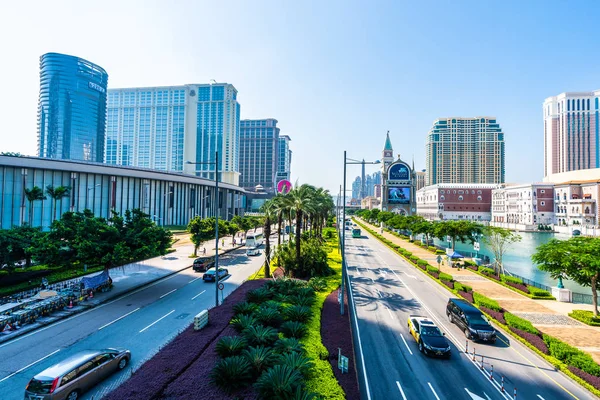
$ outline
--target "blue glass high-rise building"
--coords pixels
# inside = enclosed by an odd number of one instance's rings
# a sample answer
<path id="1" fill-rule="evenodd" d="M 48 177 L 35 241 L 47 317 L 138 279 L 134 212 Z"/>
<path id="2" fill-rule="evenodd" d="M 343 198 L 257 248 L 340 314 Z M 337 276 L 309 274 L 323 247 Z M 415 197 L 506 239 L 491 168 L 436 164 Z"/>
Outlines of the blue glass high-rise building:
<path id="1" fill-rule="evenodd" d="M 270 118 L 261 120 L 244 120 L 240 121 L 240 145 L 239 150 L 240 182 L 240 186 L 246 189 L 253 190 L 257 185 L 261 185 L 266 192 L 274 193 L 276 189 L 276 176 L 278 169 L 278 158 L 279 152 L 278 148 L 280 141 L 280 130 L 277 126 L 277 120 Z"/>
<path id="2" fill-rule="evenodd" d="M 38 110 L 38 156 L 46 158 L 103 162 L 104 156 L 108 75 L 103 68 L 79 57 L 56 53 L 48 53 L 40 56 L 40 90 Z"/>

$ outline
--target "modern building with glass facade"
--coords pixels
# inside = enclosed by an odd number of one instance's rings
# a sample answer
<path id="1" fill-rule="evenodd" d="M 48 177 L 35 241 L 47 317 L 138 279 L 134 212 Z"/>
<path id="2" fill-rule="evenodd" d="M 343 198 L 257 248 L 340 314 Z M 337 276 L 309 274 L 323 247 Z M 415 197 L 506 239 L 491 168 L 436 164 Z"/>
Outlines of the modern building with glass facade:
<path id="1" fill-rule="evenodd" d="M 278 169 L 278 162 L 280 137 L 276 119 L 264 119 L 260 120 L 244 120 L 240 121 L 240 139 L 239 158 L 240 186 L 249 190 L 253 190 L 257 185 L 261 185 L 266 192 L 272 193 L 276 191 L 276 176 Z"/>
<path id="2" fill-rule="evenodd" d="M 219 177 L 222 182 L 239 185 L 239 126 L 240 106 L 237 100 L 237 91 L 231 84 L 223 83 L 191 84 L 179 86 L 119 89 L 109 89 L 109 96 L 107 131 L 107 163 L 172 171 L 181 171 L 214 180 L 215 151 L 219 151 Z"/>
<path id="3" fill-rule="evenodd" d="M 287 135 L 280 135 L 279 138 L 278 157 L 277 176 L 276 180 L 278 182 L 282 180 L 290 180 L 291 176 L 291 169 L 292 151 L 290 147 L 291 138 Z"/>
<path id="4" fill-rule="evenodd" d="M 599 98 L 600 90 L 592 92 L 575 92 L 563 93 L 546 99 L 543 104 L 544 124 L 544 176 L 548 177 L 554 174 L 587 169 L 600 168 Z"/>
<path id="5" fill-rule="evenodd" d="M 45 158 L 99 162 L 103 162 L 105 140 L 107 89 L 108 74 L 99 66 L 79 57 L 55 53 L 48 53 L 40 56 L 40 90 L 38 108 L 38 155 Z"/>
<path id="6" fill-rule="evenodd" d="M 453 117 L 435 120 L 426 140 L 426 185 L 458 183 L 465 184 L 490 184 L 505 183 L 505 147 L 504 134 L 494 117 L 483 117 L 467 118 Z"/>
<path id="7" fill-rule="evenodd" d="M 115 211 L 122 214 L 127 210 L 138 208 L 150 216 L 158 225 L 187 225 L 190 219 L 197 215 L 204 217 L 214 216 L 218 213 L 221 218 L 231 219 L 233 215 L 243 215 L 246 204 L 246 193 L 239 187 L 225 183 L 219 184 L 219 193 L 217 201 L 214 181 L 180 173 L 170 173 L 137 168 L 78 161 L 53 160 L 44 158 L 0 156 L 0 229 L 6 229 L 26 223 L 48 229 L 53 219 L 53 200 L 49 199 L 27 202 L 24 190 L 36 186 L 45 190 L 48 185 L 70 187 L 69 196 L 57 202 L 57 217 L 68 211 L 82 211 L 89 208 L 96 216 L 107 218 Z"/>

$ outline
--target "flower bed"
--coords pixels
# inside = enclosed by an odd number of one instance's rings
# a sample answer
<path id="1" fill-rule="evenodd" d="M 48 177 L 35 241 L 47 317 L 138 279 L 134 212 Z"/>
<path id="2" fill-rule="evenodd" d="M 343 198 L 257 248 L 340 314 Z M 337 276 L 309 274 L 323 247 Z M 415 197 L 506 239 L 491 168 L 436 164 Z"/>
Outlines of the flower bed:
<path id="1" fill-rule="evenodd" d="M 484 306 L 480 306 L 480 309 L 487 314 L 501 323 L 505 325 L 507 324 L 505 319 L 504 318 L 504 314 L 502 311 L 498 311 L 488 308 Z"/>
<path id="2" fill-rule="evenodd" d="M 440 281 L 449 288 L 453 290 L 454 288 L 454 282 L 443 280 Z"/>
<path id="3" fill-rule="evenodd" d="M 135 399 L 145 400 L 158 398 L 165 388 L 193 363 L 202 360 L 205 353 L 210 344 L 228 327 L 229 321 L 233 315 L 233 306 L 242 300 L 248 291 L 255 289 L 264 285 L 266 280 L 256 280 L 245 282 L 225 299 L 224 303 L 216 309 L 209 310 L 209 324 L 203 329 L 195 332 L 192 324 L 150 359 L 137 369 L 129 379 L 104 398 L 108 400 Z"/>
<path id="4" fill-rule="evenodd" d="M 588 373 L 577 368 L 572 366 L 568 366 L 568 370 L 594 387 L 599 390 L 600 390 L 600 377 L 595 376 Z"/>
<path id="5" fill-rule="evenodd" d="M 514 283 L 512 282 L 506 281 L 505 284 L 523 292 L 527 294 L 530 294 L 530 292 L 527 286 L 523 284 Z"/>
<path id="6" fill-rule="evenodd" d="M 550 354 L 549 350 L 546 344 L 542 338 L 538 335 L 533 334 L 510 326 L 509 328 L 511 331 L 524 339 L 543 353 L 547 355 Z"/>
<path id="7" fill-rule="evenodd" d="M 473 304 L 474 302 L 473 296 L 472 292 L 470 292 L 458 291 L 458 294 L 462 297 L 468 301 Z"/>
<path id="8" fill-rule="evenodd" d="M 439 273 L 438 273 L 431 271 L 427 271 L 427 273 L 436 279 L 440 278 L 439 277 Z"/>

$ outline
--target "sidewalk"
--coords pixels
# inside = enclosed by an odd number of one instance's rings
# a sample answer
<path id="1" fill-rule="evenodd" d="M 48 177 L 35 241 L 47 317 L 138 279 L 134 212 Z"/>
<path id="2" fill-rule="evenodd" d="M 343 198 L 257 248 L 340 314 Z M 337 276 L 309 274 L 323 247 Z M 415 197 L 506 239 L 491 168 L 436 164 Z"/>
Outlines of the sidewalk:
<path id="1" fill-rule="evenodd" d="M 477 292 L 497 301 L 506 310 L 529 321 L 544 332 L 557 338 L 590 354 L 596 362 L 600 363 L 600 327 L 591 327 L 567 316 L 574 309 L 591 310 L 591 305 L 564 303 L 553 300 L 534 300 L 522 295 L 477 274 L 467 269 L 458 270 L 447 265 L 441 265 L 440 270 L 453 276 L 455 280 L 470 286 Z M 409 251 L 418 257 L 427 261 L 433 266 L 438 266 L 436 255 L 418 246 L 399 238 L 388 232 L 384 231 L 382 236 L 396 245 L 400 246 Z M 380 228 L 370 224 L 361 219 L 361 223 L 380 234 Z"/>
<path id="2" fill-rule="evenodd" d="M 110 269 L 110 275 L 113 281 L 113 288 L 108 292 L 94 294 L 93 299 L 89 299 L 78 304 L 72 308 L 66 308 L 61 311 L 55 312 L 48 316 L 39 318 L 33 323 L 24 325 L 16 331 L 0 332 L 0 344 L 49 324 L 95 307 L 99 305 L 136 290 L 142 287 L 191 267 L 193 259 L 189 257 L 193 252 L 194 245 L 189 241 L 189 236 L 181 235 L 180 240 L 173 245 L 176 252 Z M 227 253 L 240 247 L 240 245 L 232 246 L 230 237 L 225 237 L 225 248 L 219 247 L 219 255 Z M 207 256 L 215 254 L 214 241 L 202 243 L 199 248 L 201 253 L 203 246 L 207 251 Z M 100 272 L 96 272 L 87 276 L 95 275 Z"/>

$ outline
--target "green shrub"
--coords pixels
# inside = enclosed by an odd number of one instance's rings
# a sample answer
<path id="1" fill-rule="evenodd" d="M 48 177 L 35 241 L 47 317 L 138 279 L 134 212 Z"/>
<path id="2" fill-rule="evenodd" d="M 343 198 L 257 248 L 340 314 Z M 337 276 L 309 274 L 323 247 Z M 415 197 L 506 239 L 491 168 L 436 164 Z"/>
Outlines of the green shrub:
<path id="1" fill-rule="evenodd" d="M 269 348 L 261 346 L 247 348 L 242 352 L 242 356 L 249 362 L 253 371 L 253 375 L 257 377 L 264 371 L 274 365 L 278 358 L 276 354 Z"/>
<path id="2" fill-rule="evenodd" d="M 321 277 L 314 277 L 309 280 L 309 285 L 315 292 L 324 291 L 327 287 L 327 283 L 325 279 Z"/>
<path id="3" fill-rule="evenodd" d="M 600 317 L 594 317 L 593 313 L 592 311 L 582 310 L 573 310 L 572 312 L 568 314 L 569 316 L 586 324 L 592 326 L 600 326 Z"/>
<path id="4" fill-rule="evenodd" d="M 515 277 L 507 275 L 500 275 L 500 278 L 502 282 L 508 282 L 518 284 L 523 284 L 523 283 L 522 279 Z"/>
<path id="5" fill-rule="evenodd" d="M 485 267 L 480 267 L 478 271 L 486 275 L 496 275 L 495 271 L 493 269 Z"/>
<path id="6" fill-rule="evenodd" d="M 568 364 L 572 358 L 578 355 L 586 355 L 582 351 L 560 340 L 548 335 L 544 334 L 543 335 L 544 342 L 547 344 L 551 356 L 555 358 Z"/>
<path id="7" fill-rule="evenodd" d="M 440 249 L 436 249 L 438 250 L 435 250 L 435 253 L 438 255 L 444 255 L 445 253 L 445 251 Z"/>
<path id="8" fill-rule="evenodd" d="M 428 250 L 434 252 L 436 252 L 438 250 L 437 247 L 433 246 L 428 246 Z"/>
<path id="9" fill-rule="evenodd" d="M 455 281 L 454 284 L 454 288 L 458 291 L 468 292 L 472 292 L 472 288 L 469 286 L 457 281 Z"/>
<path id="10" fill-rule="evenodd" d="M 241 356 L 234 356 L 219 360 L 209 375 L 211 382 L 226 392 L 230 393 L 247 385 L 251 379 L 251 366 L 245 358 Z"/>
<path id="11" fill-rule="evenodd" d="M 296 321 L 300 322 L 305 323 L 309 321 L 312 315 L 310 308 L 306 306 L 299 306 L 295 305 L 297 306 L 292 306 L 286 309 L 284 313 L 286 319 L 290 321 Z"/>
<path id="12" fill-rule="evenodd" d="M 532 286 L 527 286 L 528 289 L 531 295 L 535 297 L 553 297 L 551 293 L 546 290 L 542 289 Z"/>
<path id="13" fill-rule="evenodd" d="M 306 325 L 300 322 L 296 321 L 287 321 L 281 325 L 281 331 L 285 337 L 291 338 L 291 337 L 299 339 L 303 338 L 308 332 Z"/>
<path id="14" fill-rule="evenodd" d="M 478 293 L 474 292 L 473 293 L 473 298 L 476 305 L 483 306 L 496 311 L 500 311 L 502 310 L 500 306 L 497 301 L 489 298 Z M 519 327 L 514 326 L 517 328 Z"/>
<path id="15" fill-rule="evenodd" d="M 305 389 L 299 386 L 294 393 L 292 397 L 289 397 L 289 400 L 316 400 L 320 398 L 314 393 L 309 391 Z"/>
<path id="16" fill-rule="evenodd" d="M 295 370 L 299 371 L 305 378 L 309 378 L 314 367 L 314 363 L 309 359 L 303 355 L 296 352 L 282 354 L 278 358 L 278 363 L 284 365 L 288 366 Z"/>
<path id="17" fill-rule="evenodd" d="M 428 265 L 430 264 L 425 260 L 421 259 L 420 258 L 417 262 L 417 265 L 421 267 L 427 267 L 427 269 L 429 269 Z"/>
<path id="18" fill-rule="evenodd" d="M 531 333 L 537 335 L 539 334 L 539 331 L 532 325 L 530 321 L 524 319 L 512 314 L 508 312 L 504 312 L 504 317 L 508 325 L 517 329 Z"/>
<path id="19" fill-rule="evenodd" d="M 265 327 L 260 325 L 256 325 L 247 327 L 242 333 L 247 342 L 252 346 L 267 345 L 272 345 L 278 338 L 278 331 L 271 327 Z"/>
<path id="20" fill-rule="evenodd" d="M 429 265 L 427 265 L 427 272 L 439 274 L 440 272 L 440 270 L 439 269 Z"/>
<path id="21" fill-rule="evenodd" d="M 464 262 L 465 266 L 469 266 L 467 265 L 473 266 L 477 266 L 477 264 L 475 262 L 467 260 L 464 260 Z"/>
<path id="22" fill-rule="evenodd" d="M 439 275 L 438 279 L 441 280 L 452 282 L 453 281 L 453 277 L 449 274 L 441 272 Z"/>
<path id="23" fill-rule="evenodd" d="M 419 259 L 417 256 L 412 255 L 410 256 L 409 257 L 410 261 L 414 262 L 412 263 L 417 263 Z"/>
<path id="24" fill-rule="evenodd" d="M 275 300 L 268 300 L 263 303 L 262 303 L 260 307 L 263 308 L 273 309 L 273 310 L 281 312 L 284 308 L 282 302 Z"/>
<path id="25" fill-rule="evenodd" d="M 254 317 L 255 316 L 242 314 L 237 316 L 231 320 L 231 323 L 236 331 L 240 333 L 244 331 L 245 329 L 258 323 L 257 319 Z"/>
<path id="26" fill-rule="evenodd" d="M 268 399 L 286 399 L 290 397 L 296 392 L 297 388 L 301 387 L 303 382 L 302 375 L 297 371 L 286 365 L 275 365 L 263 373 L 258 379 L 254 386 L 261 398 Z"/>
<path id="27" fill-rule="evenodd" d="M 314 304 L 315 300 L 315 299 L 311 297 L 295 296 L 291 296 L 290 299 L 290 303 L 293 305 L 310 307 Z"/>
<path id="28" fill-rule="evenodd" d="M 277 328 L 283 323 L 283 319 L 282 315 L 280 311 L 272 308 L 266 307 L 261 307 L 253 314 L 258 321 L 264 325 L 273 327 Z"/>
<path id="29" fill-rule="evenodd" d="M 247 346 L 247 342 L 242 337 L 236 336 L 226 336 L 221 338 L 220 338 L 216 345 L 216 352 L 223 358 L 231 356 L 239 355 Z"/>
<path id="30" fill-rule="evenodd" d="M 569 364 L 574 367 L 578 368 L 592 375 L 596 376 L 600 376 L 600 365 L 597 364 L 590 355 L 582 352 L 574 355 L 573 354 L 569 360 Z"/>
<path id="31" fill-rule="evenodd" d="M 286 353 L 294 352 L 301 353 L 305 353 L 304 347 L 299 341 L 298 339 L 294 338 L 281 338 L 274 344 L 274 348 L 276 352 L 281 354 Z"/>
<path id="32" fill-rule="evenodd" d="M 273 293 L 269 290 L 265 288 L 260 288 L 249 291 L 246 296 L 248 302 L 253 303 L 259 304 L 264 302 L 272 298 L 273 297 Z"/>
<path id="33" fill-rule="evenodd" d="M 252 304 L 244 301 L 237 304 L 233 307 L 233 310 L 236 315 L 248 315 L 255 311 L 257 307 L 255 304 Z"/>

